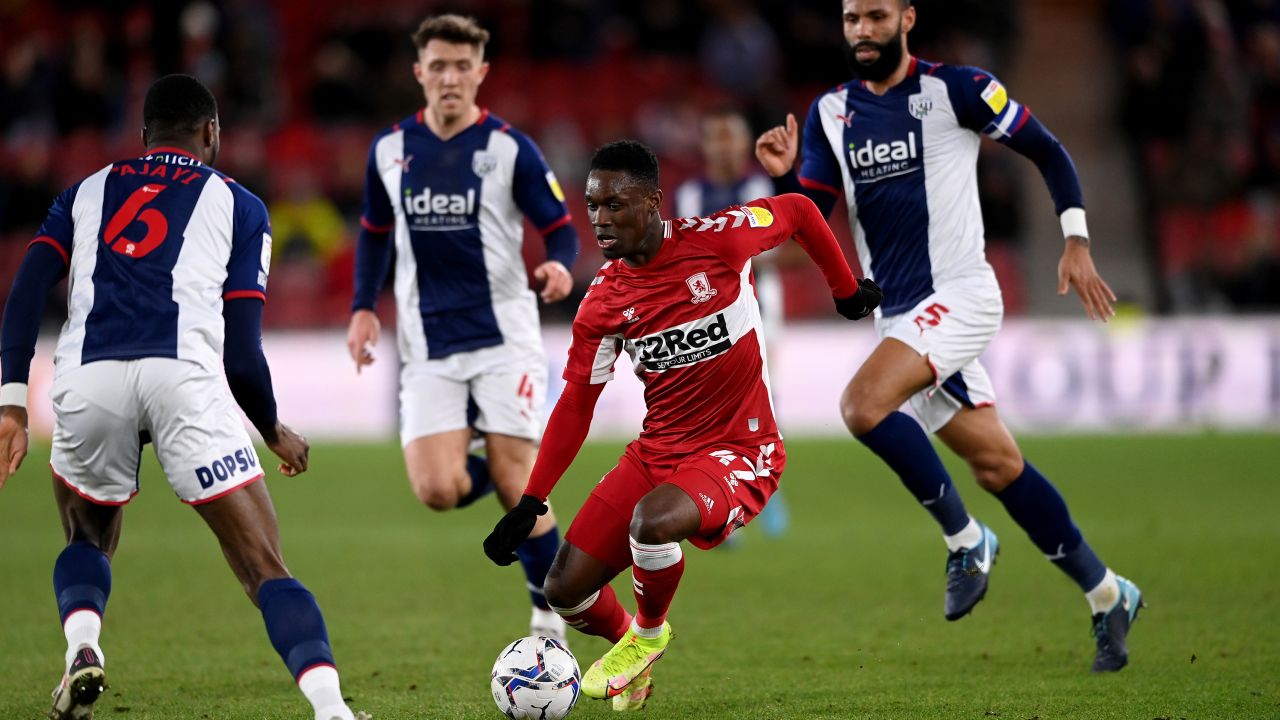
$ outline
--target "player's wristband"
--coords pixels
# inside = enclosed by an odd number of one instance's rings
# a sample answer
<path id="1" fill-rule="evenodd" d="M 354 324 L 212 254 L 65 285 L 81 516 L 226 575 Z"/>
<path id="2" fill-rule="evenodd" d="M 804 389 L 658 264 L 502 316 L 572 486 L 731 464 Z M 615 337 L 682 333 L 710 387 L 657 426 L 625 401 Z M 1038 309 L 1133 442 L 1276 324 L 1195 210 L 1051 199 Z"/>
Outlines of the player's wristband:
<path id="1" fill-rule="evenodd" d="M 1069 208 L 1060 215 L 1060 221 L 1062 230 L 1064 237 L 1069 237 L 1076 236 L 1088 239 L 1089 237 L 1086 220 L 1085 210 L 1082 208 Z"/>
<path id="2" fill-rule="evenodd" d="M 27 407 L 28 385 L 24 383 L 13 382 L 0 385 L 0 406 L 17 406 L 25 409 Z"/>

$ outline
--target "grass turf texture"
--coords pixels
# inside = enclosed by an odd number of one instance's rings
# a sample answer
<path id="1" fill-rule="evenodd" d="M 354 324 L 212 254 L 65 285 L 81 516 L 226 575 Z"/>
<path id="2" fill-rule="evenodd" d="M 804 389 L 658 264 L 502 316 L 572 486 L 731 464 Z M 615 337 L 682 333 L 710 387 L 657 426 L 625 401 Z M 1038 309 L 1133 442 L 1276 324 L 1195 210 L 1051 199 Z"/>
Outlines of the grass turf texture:
<path id="1" fill-rule="evenodd" d="M 656 691 L 646 718 L 1280 718 L 1280 605 L 1279 440 L 1274 436 L 1027 438 L 1023 449 L 1061 488 L 1086 536 L 1106 561 L 1141 584 L 1150 604 L 1131 636 L 1132 665 L 1118 675 L 1092 676 L 1088 608 L 1076 588 L 1040 555 L 998 505 L 951 465 L 971 510 L 998 531 L 1004 544 L 988 596 L 972 616 L 952 625 L 942 619 L 944 548 L 932 522 L 869 452 L 852 442 L 792 440 L 784 486 L 792 515 L 791 533 L 771 541 L 749 526 L 739 548 L 687 553 L 688 567 L 670 619 L 679 635 L 655 671 Z M 488 669 L 502 645 L 527 632 L 527 599 L 520 570 L 490 565 L 479 544 L 498 516 L 495 502 L 447 514 L 433 514 L 412 500 L 395 446 L 323 446 L 313 449 L 313 471 L 298 479 L 271 477 L 289 568 L 316 593 L 325 614 L 348 696 L 377 719 L 499 717 L 488 694 Z M 310 718 L 310 712 L 266 639 L 260 616 L 242 594 L 199 516 L 175 501 L 149 452 L 140 494 L 127 508 L 103 639 L 111 688 L 98 703 L 98 719 Z M 39 448 L 0 495 L 0 719 L 42 718 L 64 653 L 49 577 L 62 540 L 48 485 L 47 451 Z M 589 444 L 553 497 L 564 523 L 620 452 L 621 444 Z M 584 669 L 607 648 L 603 641 L 574 634 L 569 639 Z M 573 717 L 607 717 L 609 705 L 583 698 Z M 634 605 L 625 573 L 615 585 L 629 608 Z"/>

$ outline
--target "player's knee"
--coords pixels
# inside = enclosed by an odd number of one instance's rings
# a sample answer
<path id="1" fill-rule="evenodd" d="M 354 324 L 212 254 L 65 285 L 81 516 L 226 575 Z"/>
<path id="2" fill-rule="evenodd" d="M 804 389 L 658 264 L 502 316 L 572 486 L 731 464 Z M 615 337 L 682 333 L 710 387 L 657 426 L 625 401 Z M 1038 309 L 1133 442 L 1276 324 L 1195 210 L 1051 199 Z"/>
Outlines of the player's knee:
<path id="1" fill-rule="evenodd" d="M 858 436 L 869 432 L 883 421 L 887 413 L 865 393 L 861 392 L 857 386 L 852 386 L 842 395 L 840 405 L 841 415 L 847 428 L 853 435 Z"/>
<path id="2" fill-rule="evenodd" d="M 418 500 L 432 510 L 439 511 L 450 510 L 456 506 L 462 494 L 458 484 L 453 478 L 441 476 L 430 472 L 420 472 L 410 474 L 410 483 L 414 493 Z"/>
<path id="3" fill-rule="evenodd" d="M 970 460 L 971 469 L 976 480 L 980 487 L 989 492 L 997 493 L 1003 490 L 1021 474 L 1023 465 L 1022 457 L 1016 453 L 996 452 L 982 454 Z"/>
<path id="4" fill-rule="evenodd" d="M 415 486 L 414 491 L 419 501 L 433 511 L 444 511 L 452 509 L 458 504 L 459 493 L 451 489 Z"/>
<path id="5" fill-rule="evenodd" d="M 564 576 L 553 569 L 546 576 L 543 589 L 547 603 L 554 608 L 575 608 L 582 604 L 590 594 L 579 588 L 574 588 L 570 583 L 566 582 Z"/>
<path id="6" fill-rule="evenodd" d="M 668 496 L 659 496 L 651 493 L 637 502 L 629 528 L 630 536 L 638 542 L 652 545 L 682 541 L 691 534 L 679 509 L 672 504 Z"/>

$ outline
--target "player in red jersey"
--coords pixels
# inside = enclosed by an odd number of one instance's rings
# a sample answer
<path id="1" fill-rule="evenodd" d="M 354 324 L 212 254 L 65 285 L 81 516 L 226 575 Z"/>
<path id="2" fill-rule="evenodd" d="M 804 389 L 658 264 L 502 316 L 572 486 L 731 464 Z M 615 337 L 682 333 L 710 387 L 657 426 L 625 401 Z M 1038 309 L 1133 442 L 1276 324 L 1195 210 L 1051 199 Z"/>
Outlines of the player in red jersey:
<path id="1" fill-rule="evenodd" d="M 613 697 L 615 709 L 639 709 L 652 691 L 648 668 L 662 655 L 672 634 L 665 619 L 684 568 L 680 542 L 686 539 L 699 548 L 713 548 L 759 513 L 777 487 L 786 460 L 769 390 L 760 312 L 753 286 L 751 258 L 793 237 L 822 270 L 841 314 L 854 320 L 867 316 L 880 302 L 880 290 L 870 281 L 857 282 L 822 215 L 808 198 L 793 194 L 761 199 L 702 218 L 662 220 L 657 160 L 647 147 L 631 140 L 600 147 L 593 157 L 586 187 L 587 211 L 606 262 L 592 283 L 576 315 L 565 374 L 566 386 L 553 411 L 525 495 L 484 541 L 486 555 L 502 566 L 515 561 L 514 550 L 529 534 L 552 488 L 571 464 L 586 437 L 596 402 L 620 352 L 625 349 L 645 387 L 647 413 L 641 435 L 627 447 L 618 465 L 601 480 L 573 521 L 545 583 L 548 602 L 573 627 L 616 643 L 582 678 L 582 693 L 597 698 Z M 631 565 L 638 611 L 633 620 L 607 583 Z"/>

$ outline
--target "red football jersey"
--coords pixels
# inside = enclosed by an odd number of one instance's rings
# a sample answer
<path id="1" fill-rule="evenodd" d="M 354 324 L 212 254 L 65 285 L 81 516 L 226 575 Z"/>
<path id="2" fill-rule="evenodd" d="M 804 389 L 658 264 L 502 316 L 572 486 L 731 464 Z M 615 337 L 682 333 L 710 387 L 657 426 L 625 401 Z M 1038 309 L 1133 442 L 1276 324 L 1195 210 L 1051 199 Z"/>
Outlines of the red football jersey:
<path id="1" fill-rule="evenodd" d="M 779 438 L 768 382 L 761 316 L 751 279 L 751 258 L 784 242 L 796 232 L 796 204 L 777 198 L 764 198 L 705 217 L 664 221 L 664 242 L 655 257 L 644 267 L 633 267 L 621 261 L 606 262 L 592 282 L 575 318 L 564 378 L 571 382 L 596 384 L 610 381 L 618 354 L 625 349 L 645 387 L 646 417 L 638 443 L 645 451 L 659 455 L 685 456 L 715 442 L 733 442 L 753 447 Z"/>

